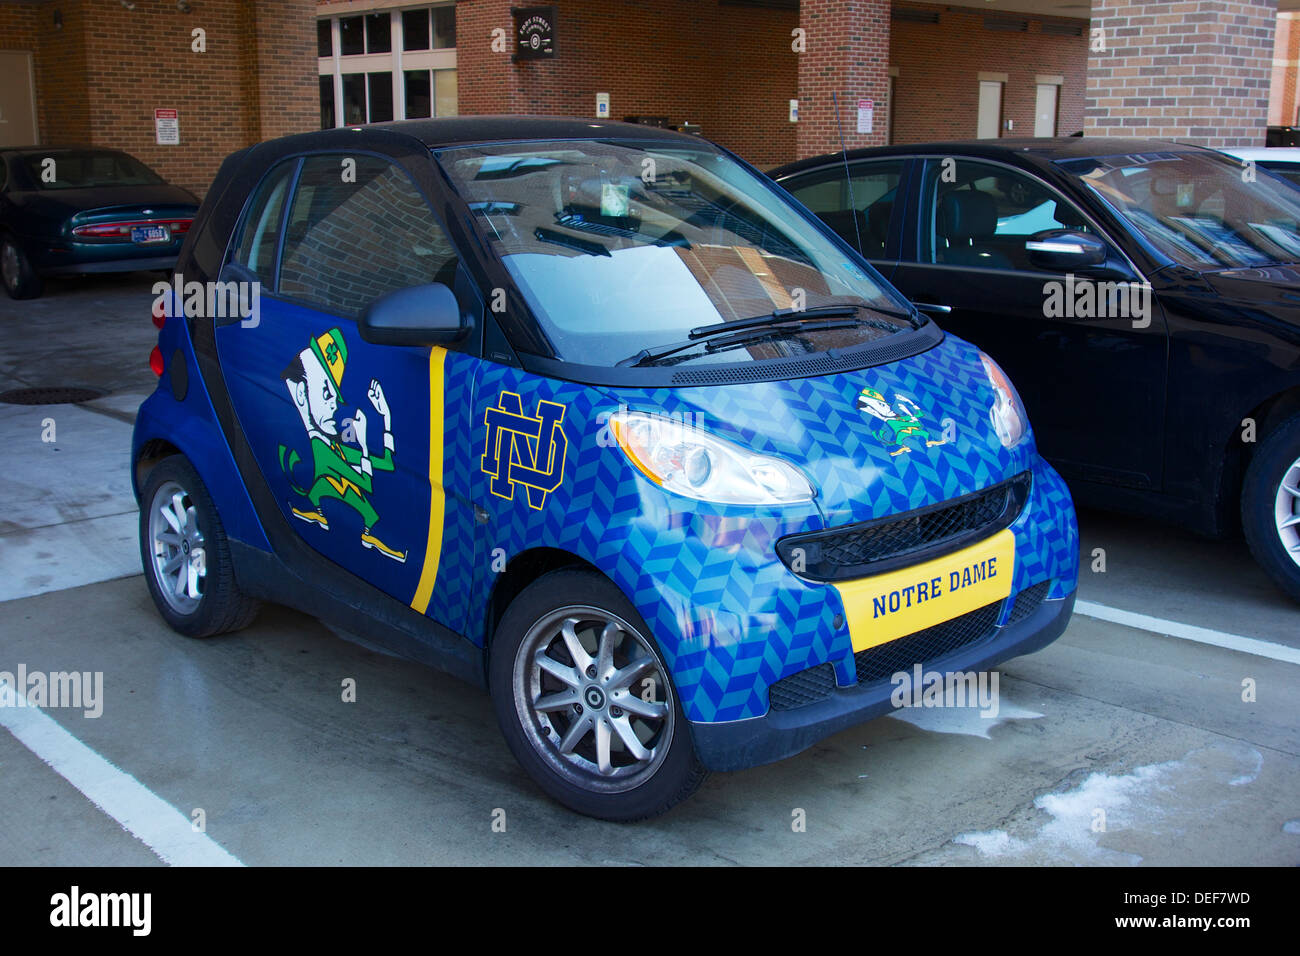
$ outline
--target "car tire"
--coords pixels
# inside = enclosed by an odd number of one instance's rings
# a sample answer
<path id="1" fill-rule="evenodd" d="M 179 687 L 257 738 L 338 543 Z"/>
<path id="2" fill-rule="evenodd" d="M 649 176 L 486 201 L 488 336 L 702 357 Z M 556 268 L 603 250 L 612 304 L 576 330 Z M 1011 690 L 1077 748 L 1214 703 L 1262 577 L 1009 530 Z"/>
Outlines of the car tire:
<path id="1" fill-rule="evenodd" d="M 191 637 L 202 638 L 238 630 L 250 624 L 260 608 L 260 602 L 243 594 L 237 586 L 228 540 L 213 501 L 193 466 L 181 455 L 171 456 L 158 463 L 149 473 L 142 492 L 139 525 L 141 558 L 149 591 L 161 615 L 174 630 Z"/>
<path id="2" fill-rule="evenodd" d="M 519 592 L 502 616 L 490 646 L 489 687 L 499 725 L 514 756 L 539 786 L 554 799 L 578 813 L 608 821 L 631 822 L 659 815 L 693 794 L 708 775 L 699 760 L 666 665 L 641 616 L 617 587 L 595 571 L 564 568 L 546 574 Z"/>
<path id="3" fill-rule="evenodd" d="M 1247 470 L 1242 495 L 1242 521 L 1244 533 L 1253 555 L 1276 585 L 1296 601 L 1300 601 L 1300 415 L 1295 415 L 1271 431 L 1261 443 Z"/>
<path id="4" fill-rule="evenodd" d="M 41 294 L 43 287 L 41 278 L 32 265 L 30 260 L 19 244 L 12 237 L 6 236 L 0 242 L 0 282 L 9 296 L 16 300 L 35 298 Z"/>

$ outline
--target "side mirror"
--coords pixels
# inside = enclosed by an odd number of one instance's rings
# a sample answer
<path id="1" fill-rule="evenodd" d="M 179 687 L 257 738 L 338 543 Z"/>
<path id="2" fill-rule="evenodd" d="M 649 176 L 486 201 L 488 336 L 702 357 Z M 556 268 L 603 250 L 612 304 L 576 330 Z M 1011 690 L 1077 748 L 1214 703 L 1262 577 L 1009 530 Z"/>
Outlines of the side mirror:
<path id="1" fill-rule="evenodd" d="M 1025 248 L 1030 263 L 1039 268 L 1052 271 L 1062 271 L 1099 266 L 1106 262 L 1108 254 L 1107 246 L 1102 240 L 1091 234 L 1069 230 L 1059 229 L 1037 233 L 1026 241 Z"/>
<path id="2" fill-rule="evenodd" d="M 372 302 L 360 319 L 358 328 L 362 339 L 375 344 L 407 346 L 424 346 L 450 344 L 461 338 L 469 329 L 462 323 L 459 304 L 452 290 L 444 284 L 437 282 L 398 290 L 387 294 Z"/>

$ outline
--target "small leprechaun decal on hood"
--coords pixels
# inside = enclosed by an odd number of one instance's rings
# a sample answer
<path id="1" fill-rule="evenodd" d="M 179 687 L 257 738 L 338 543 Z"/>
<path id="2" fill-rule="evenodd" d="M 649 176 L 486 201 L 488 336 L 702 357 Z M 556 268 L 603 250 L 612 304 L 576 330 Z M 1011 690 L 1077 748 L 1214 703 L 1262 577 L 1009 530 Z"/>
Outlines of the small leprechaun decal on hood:
<path id="1" fill-rule="evenodd" d="M 869 387 L 863 387 L 857 399 L 857 407 L 882 422 L 883 426 L 873 432 L 885 445 L 897 445 L 897 449 L 889 453 L 894 456 L 912 451 L 914 443 L 916 447 L 931 447 L 946 444 L 946 439 L 933 440 L 920 418 L 921 408 L 911 399 L 895 392 L 892 405 L 881 392 Z"/>

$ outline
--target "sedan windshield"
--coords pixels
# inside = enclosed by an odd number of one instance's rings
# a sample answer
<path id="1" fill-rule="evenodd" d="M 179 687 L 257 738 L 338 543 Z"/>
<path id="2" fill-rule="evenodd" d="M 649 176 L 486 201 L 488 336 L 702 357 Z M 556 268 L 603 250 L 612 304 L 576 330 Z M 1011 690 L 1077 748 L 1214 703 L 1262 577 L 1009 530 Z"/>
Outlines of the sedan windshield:
<path id="1" fill-rule="evenodd" d="M 47 155 L 33 154 L 25 157 L 29 177 L 40 189 L 72 189 L 161 184 L 164 180 L 142 163 L 127 154 L 108 150 L 78 150 L 74 151 L 52 151 Z"/>
<path id="2" fill-rule="evenodd" d="M 449 148 L 436 155 L 472 212 L 474 224 L 504 263 L 561 360 L 590 365 L 728 362 L 803 354 L 853 346 L 912 327 L 910 306 L 864 263 L 857 261 L 796 211 L 784 195 L 727 156 L 703 145 L 582 140 Z"/>
<path id="3" fill-rule="evenodd" d="M 1197 270 L 1253 267 L 1300 261 L 1300 193 L 1266 174 L 1258 174 L 1248 166 L 1206 153 L 1170 151 L 1140 154 L 1107 156 L 1058 162 L 1059 167 L 1075 175 L 1160 250 L 1177 262 Z"/>

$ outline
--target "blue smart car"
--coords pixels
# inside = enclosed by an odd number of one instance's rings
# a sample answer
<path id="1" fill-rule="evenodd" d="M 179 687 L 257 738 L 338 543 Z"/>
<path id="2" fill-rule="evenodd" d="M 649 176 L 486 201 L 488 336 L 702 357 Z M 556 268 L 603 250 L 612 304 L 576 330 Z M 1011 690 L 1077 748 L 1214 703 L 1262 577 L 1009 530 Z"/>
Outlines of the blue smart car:
<path id="1" fill-rule="evenodd" d="M 1070 495 L 1040 456 L 1016 391 L 988 355 L 940 330 L 812 214 L 734 155 L 694 137 L 638 126 L 555 117 L 448 118 L 317 132 L 259 144 L 226 159 L 185 242 L 174 282 L 159 285 L 158 389 L 140 408 L 132 448 L 145 578 L 160 612 L 177 631 L 200 638 L 246 626 L 266 599 L 297 607 L 488 688 L 509 747 L 544 791 L 579 812 L 616 821 L 650 817 L 690 795 L 710 769 L 733 770 L 784 758 L 845 727 L 888 712 L 896 672 L 977 670 L 1045 646 L 1065 629 L 1075 597 L 1079 540 Z"/>

